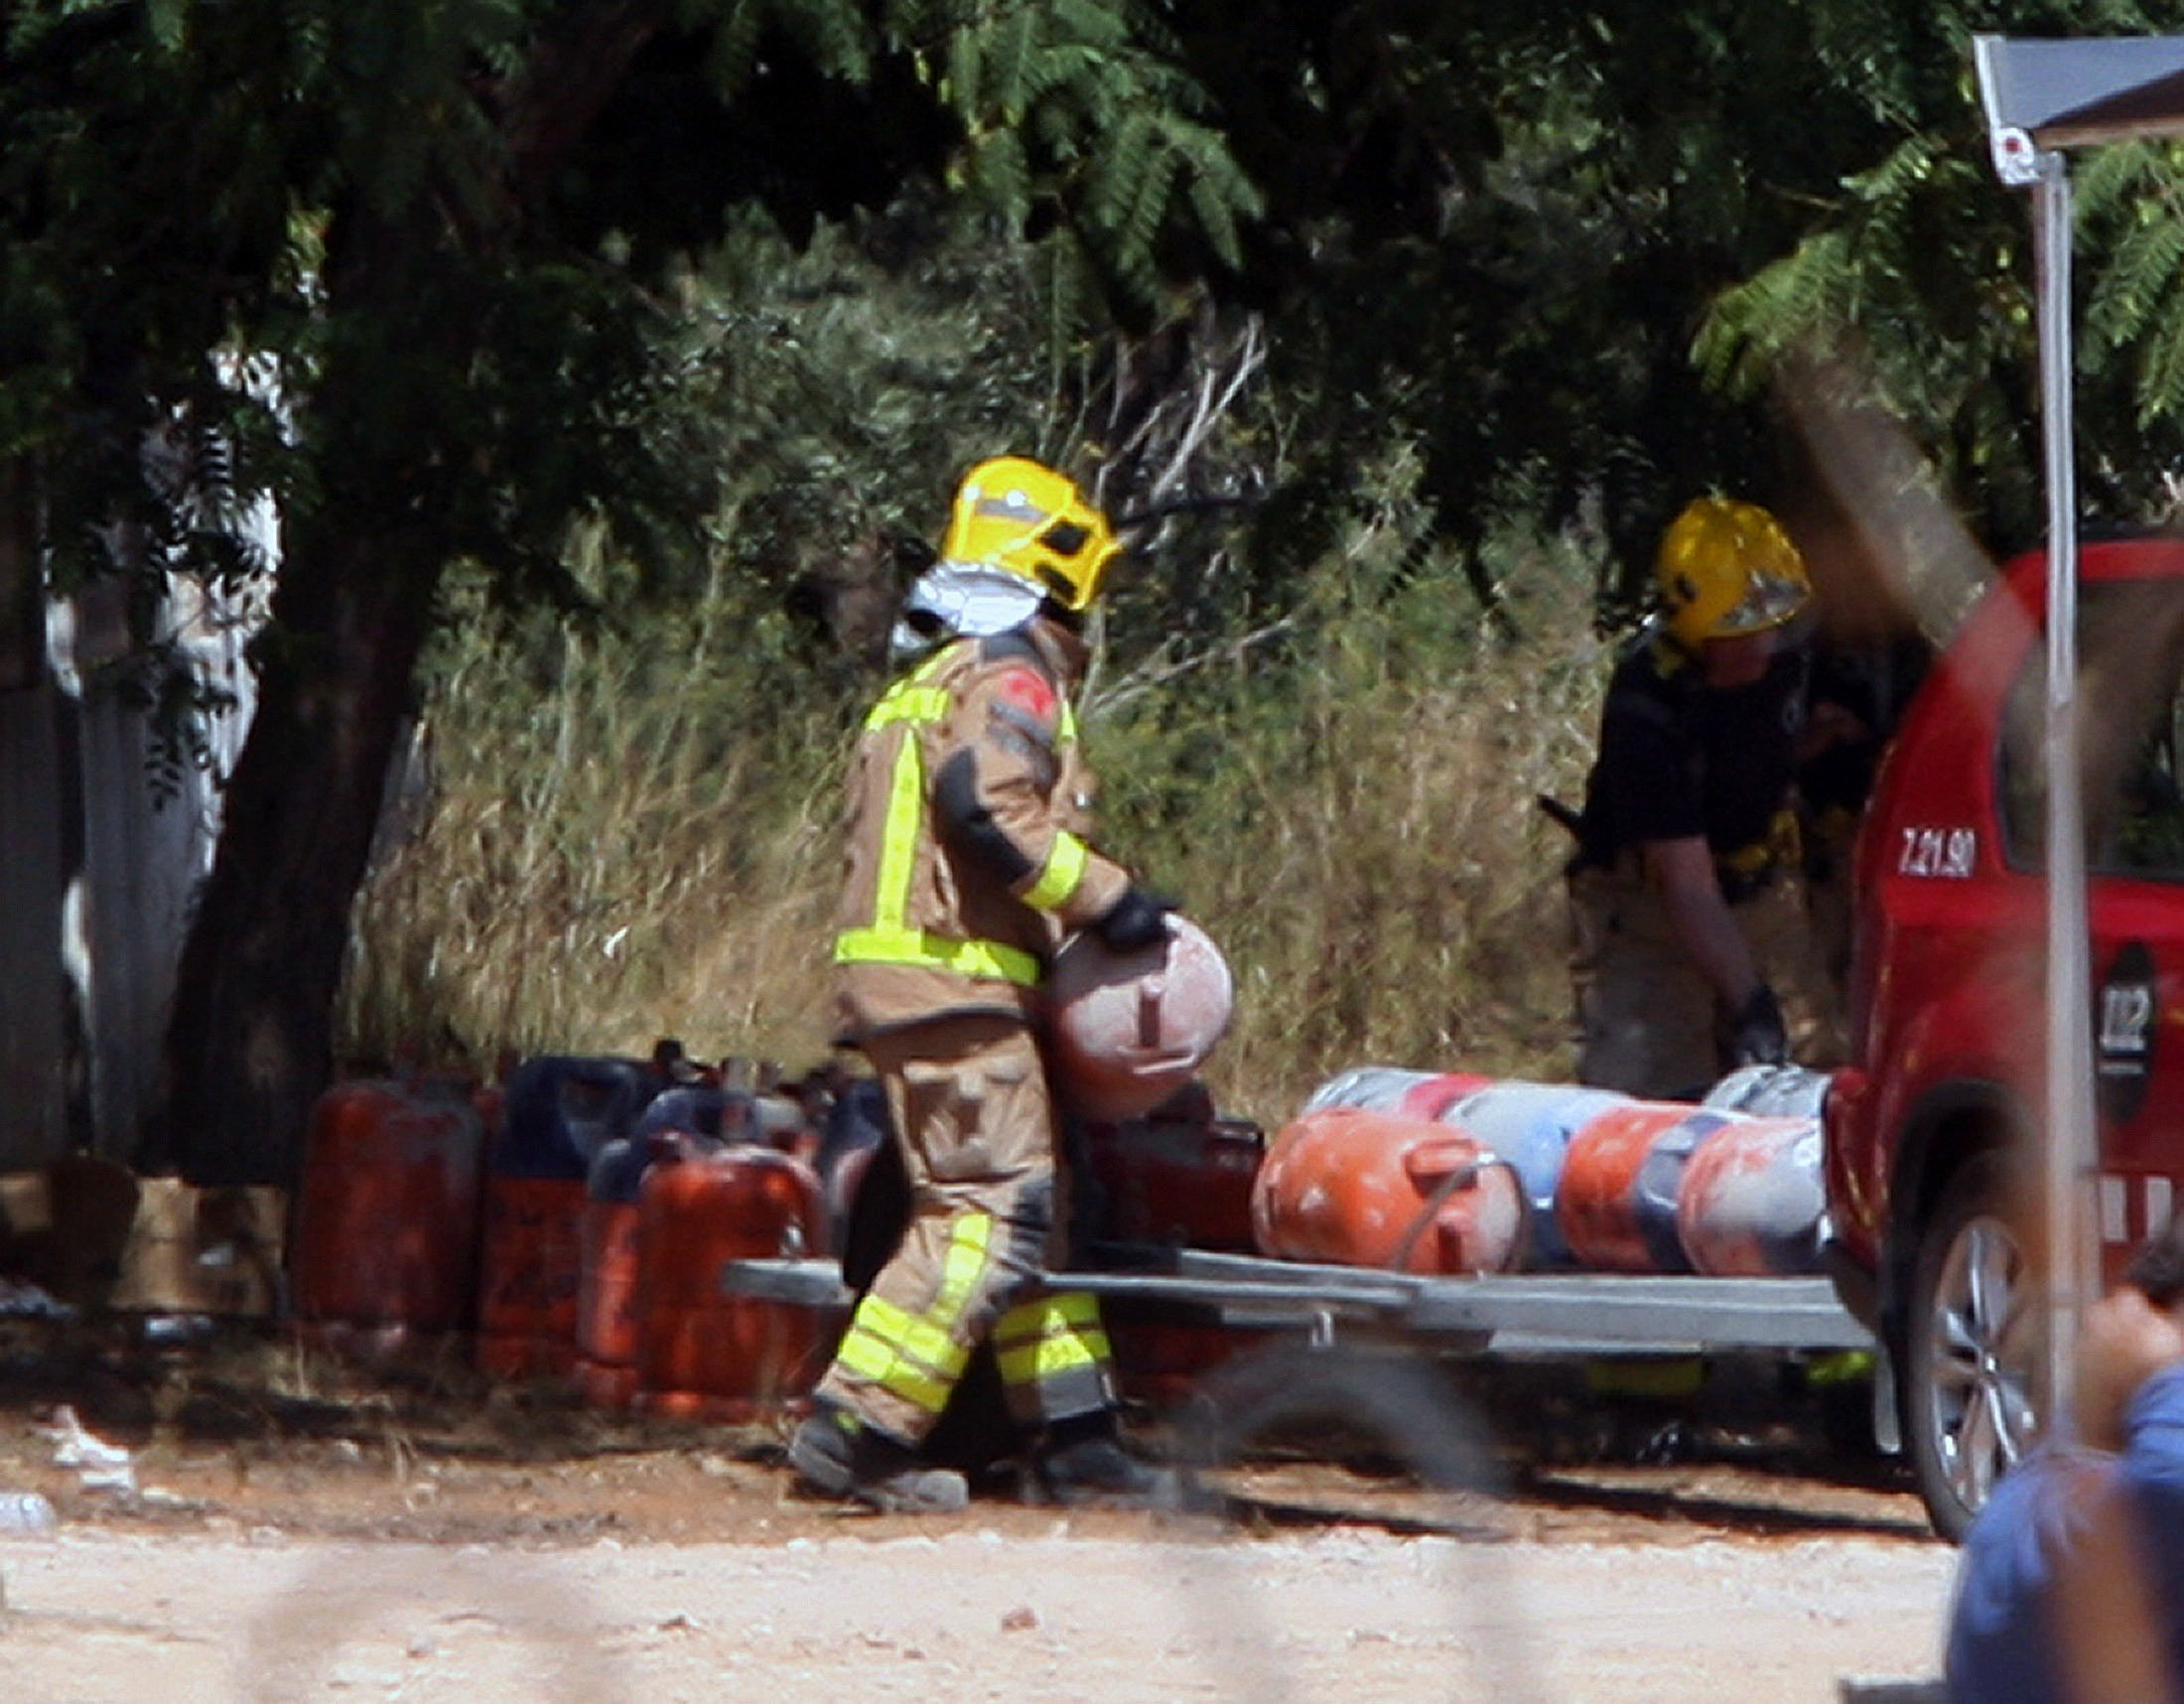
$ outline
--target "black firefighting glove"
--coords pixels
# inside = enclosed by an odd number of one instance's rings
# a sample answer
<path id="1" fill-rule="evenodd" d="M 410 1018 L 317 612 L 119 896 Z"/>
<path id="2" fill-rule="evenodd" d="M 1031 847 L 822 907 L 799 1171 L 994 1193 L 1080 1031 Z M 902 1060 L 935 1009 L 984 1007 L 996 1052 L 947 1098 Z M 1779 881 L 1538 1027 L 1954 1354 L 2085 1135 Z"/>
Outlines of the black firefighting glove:
<path id="1" fill-rule="evenodd" d="M 1163 940 L 1167 933 L 1165 915 L 1178 909 L 1176 902 L 1154 894 L 1134 884 L 1091 926 L 1109 948 L 1119 952 L 1135 951 Z"/>
<path id="2" fill-rule="evenodd" d="M 1777 996 L 1769 986 L 1761 982 L 1729 1019 L 1726 1063 L 1731 1069 L 1753 1065 L 1781 1065 L 1788 1063 L 1788 1037 L 1784 1018 Z"/>

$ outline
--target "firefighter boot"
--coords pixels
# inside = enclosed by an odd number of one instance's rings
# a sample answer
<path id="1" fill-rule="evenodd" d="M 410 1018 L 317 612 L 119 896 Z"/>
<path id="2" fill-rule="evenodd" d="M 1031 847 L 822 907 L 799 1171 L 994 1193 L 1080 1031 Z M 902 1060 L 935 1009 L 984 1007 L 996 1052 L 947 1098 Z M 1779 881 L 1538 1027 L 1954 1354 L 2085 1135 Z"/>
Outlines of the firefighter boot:
<path id="1" fill-rule="evenodd" d="M 1055 1423 L 1032 1459 L 1027 1492 L 1033 1499 L 1062 1504 L 1176 1510 L 1183 1505 L 1182 1481 L 1173 1470 L 1153 1467 L 1128 1454 L 1121 1445 L 1111 1411 Z"/>
<path id="2" fill-rule="evenodd" d="M 799 1425 L 787 1448 L 788 1461 L 803 1487 L 827 1496 L 857 1500 L 888 1513 L 952 1512 L 965 1508 L 968 1500 L 967 1482 L 960 1473 L 923 1464 L 911 1447 L 869 1427 L 847 1409 L 822 1403 Z"/>

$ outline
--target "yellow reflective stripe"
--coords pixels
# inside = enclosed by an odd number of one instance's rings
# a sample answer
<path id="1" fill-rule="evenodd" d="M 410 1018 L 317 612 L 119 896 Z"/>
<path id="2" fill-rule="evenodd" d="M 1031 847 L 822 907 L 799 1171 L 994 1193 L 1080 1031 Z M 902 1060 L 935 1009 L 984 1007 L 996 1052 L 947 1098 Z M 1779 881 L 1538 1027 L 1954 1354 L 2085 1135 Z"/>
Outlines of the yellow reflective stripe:
<path id="1" fill-rule="evenodd" d="M 1022 1385 L 1085 1369 L 1101 1370 L 1112 1358 L 1112 1347 L 1101 1325 L 1097 1299 L 1087 1292 L 1065 1292 L 1037 1298 L 1009 1311 L 997 1323 L 994 1335 L 998 1365 L 1006 1383 Z"/>
<path id="2" fill-rule="evenodd" d="M 896 754 L 883 835 L 876 896 L 875 923 L 879 928 L 902 929 L 915 861 L 922 806 L 922 764 L 916 739 L 904 735 Z"/>
<path id="3" fill-rule="evenodd" d="M 951 1338 L 946 1327 L 953 1321 L 941 1322 L 930 1316 L 913 1315 L 870 1293 L 859 1305 L 851 1333 L 865 1335 L 897 1353 L 912 1356 L 945 1378 L 961 1373 L 970 1351 Z"/>
<path id="4" fill-rule="evenodd" d="M 1077 728 L 1075 716 L 1071 705 L 1064 699 L 1060 704 L 1056 735 L 1057 743 L 1073 743 L 1077 736 Z"/>
<path id="5" fill-rule="evenodd" d="M 922 805 L 922 760 L 916 737 L 905 732 L 896 751 L 883 829 L 875 898 L 875 922 L 884 928 L 902 928 L 915 862 Z M 945 711 L 948 697 L 942 689 L 918 685 L 942 660 L 938 655 L 889 688 L 866 720 L 868 731 L 899 722 L 936 721 Z M 841 951 L 838 943 L 836 961 L 847 962 Z"/>
<path id="6" fill-rule="evenodd" d="M 836 1362 L 846 1369 L 870 1379 L 884 1389 L 936 1416 L 945 1409 L 954 1381 L 921 1372 L 876 1340 L 855 1332 L 846 1337 L 836 1351 Z"/>
<path id="7" fill-rule="evenodd" d="M 902 683 L 888 690 L 868 715 L 864 725 L 867 730 L 878 729 L 897 722 L 918 723 L 936 722 L 942 719 L 948 707 L 949 695 L 943 688 L 917 687 Z"/>
<path id="8" fill-rule="evenodd" d="M 960 1215 L 952 1228 L 949 1248 L 944 1259 L 940 1290 L 931 1314 L 952 1327 L 960 1317 L 986 1267 L 991 1244 L 994 1220 L 991 1214 L 974 1212 Z"/>
<path id="9" fill-rule="evenodd" d="M 835 940 L 834 959 L 837 963 L 900 964 L 948 971 L 974 979 L 1005 981 L 1030 988 L 1041 982 L 1041 968 L 1036 955 L 995 941 L 955 941 L 914 928 L 877 926 L 843 931 Z"/>
<path id="10" fill-rule="evenodd" d="M 941 1411 L 968 1361 L 969 1349 L 951 1340 L 945 1332 L 870 1294 L 862 1302 L 836 1352 L 836 1360 L 847 1370 L 870 1379 L 883 1388 L 934 1414 Z"/>
<path id="11" fill-rule="evenodd" d="M 1038 1342 L 997 1351 L 998 1368 L 1005 1383 L 1017 1385 L 1037 1382 L 1079 1370 L 1100 1368 L 1113 1357 L 1107 1339 L 1101 1332 L 1043 1337 Z"/>
<path id="12" fill-rule="evenodd" d="M 967 1364 L 971 1350 L 952 1336 L 987 1265 L 994 1224 L 991 1214 L 974 1213 L 961 1216 L 952 1230 L 938 1299 L 923 1315 L 912 1314 L 872 1293 L 863 1298 L 835 1353 L 842 1367 L 934 1414 L 942 1410 Z"/>
<path id="13" fill-rule="evenodd" d="M 948 705 L 948 694 L 942 689 L 921 685 L 947 662 L 952 646 L 936 653 L 910 672 L 890 685 L 868 715 L 864 725 L 868 730 L 902 721 L 913 722 L 937 721 L 944 716 Z"/>
<path id="14" fill-rule="evenodd" d="M 1087 846 L 1076 836 L 1065 831 L 1057 833 L 1043 869 L 1023 897 L 1026 903 L 1039 910 L 1051 910 L 1063 903 L 1075 889 L 1082 878 L 1089 856 Z"/>
<path id="15" fill-rule="evenodd" d="M 998 980 L 1031 988 L 1039 983 L 1043 971 L 1035 954 L 1000 942 L 951 939 L 907 926 L 906 917 L 920 839 L 924 806 L 921 751 L 915 736 L 905 730 L 895 756 L 882 834 L 873 925 L 841 932 L 836 939 L 833 956 L 837 964 L 896 964 L 940 970 L 979 980 Z M 945 714 L 949 697 L 944 689 L 917 684 L 946 662 L 945 650 L 889 689 L 867 719 L 868 730 L 895 723 L 932 722 Z"/>
<path id="16" fill-rule="evenodd" d="M 1099 1329 L 1100 1313 L 1097 1298 L 1089 1292 L 1068 1291 L 1041 1296 L 1008 1311 L 997 1323 L 995 1330 L 996 1343 L 1005 1344 L 1025 1340 L 1050 1330 L 1083 1327 Z"/>

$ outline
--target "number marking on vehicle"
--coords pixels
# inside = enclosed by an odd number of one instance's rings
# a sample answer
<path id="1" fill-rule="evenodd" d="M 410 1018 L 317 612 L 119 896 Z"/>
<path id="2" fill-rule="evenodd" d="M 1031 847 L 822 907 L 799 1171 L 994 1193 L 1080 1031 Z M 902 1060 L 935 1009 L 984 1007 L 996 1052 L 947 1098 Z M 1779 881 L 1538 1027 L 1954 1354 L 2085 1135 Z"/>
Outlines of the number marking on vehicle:
<path id="1" fill-rule="evenodd" d="M 2154 1012 L 2154 990 L 2142 983 L 2105 987 L 2101 992 L 2100 1052 L 2105 1056 L 2137 1057 L 2147 1053 Z"/>
<path id="2" fill-rule="evenodd" d="M 1960 880 L 1974 875 L 1978 845 L 1978 831 L 1968 828 L 1912 827 L 1902 828 L 1898 871 L 1906 876 Z"/>
<path id="3" fill-rule="evenodd" d="M 2167 1224 L 2176 1204 L 2175 1178 L 2166 1174 L 2123 1174 L 2103 1172 L 2098 1178 L 2097 1201 L 2102 1242 L 2122 1247 L 2134 1247 Z"/>

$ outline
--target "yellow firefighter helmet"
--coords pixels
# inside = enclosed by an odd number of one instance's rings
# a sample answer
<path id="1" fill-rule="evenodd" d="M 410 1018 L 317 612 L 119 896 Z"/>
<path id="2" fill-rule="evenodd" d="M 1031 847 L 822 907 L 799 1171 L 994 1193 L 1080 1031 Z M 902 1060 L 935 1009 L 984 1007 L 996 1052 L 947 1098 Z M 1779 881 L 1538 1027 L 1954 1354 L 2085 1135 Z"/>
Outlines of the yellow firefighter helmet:
<path id="1" fill-rule="evenodd" d="M 1656 577 L 1671 631 L 1679 642 L 1695 651 L 1706 639 L 1734 637 L 1778 627 L 1798 616 L 1809 600 L 1812 586 L 1800 552 L 1774 515 L 1757 504 L 1708 496 L 1692 501 L 1665 532 L 1656 561 Z"/>
<path id="2" fill-rule="evenodd" d="M 993 566 L 1025 578 L 1070 611 L 1083 611 L 1093 602 L 1108 566 L 1122 549 L 1107 519 L 1066 476 L 1029 459 L 1006 457 L 981 462 L 966 475 L 957 491 L 940 553 L 944 560 Z"/>

